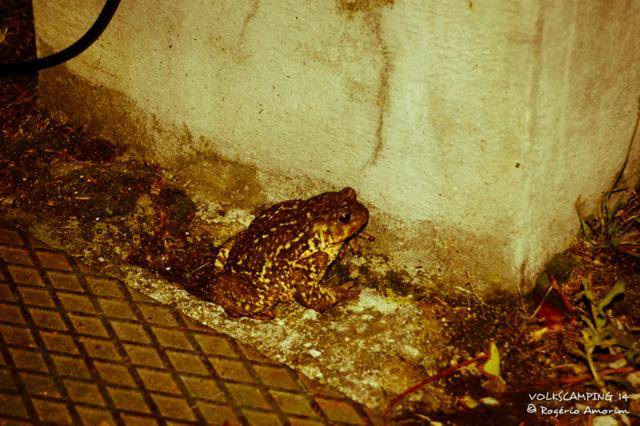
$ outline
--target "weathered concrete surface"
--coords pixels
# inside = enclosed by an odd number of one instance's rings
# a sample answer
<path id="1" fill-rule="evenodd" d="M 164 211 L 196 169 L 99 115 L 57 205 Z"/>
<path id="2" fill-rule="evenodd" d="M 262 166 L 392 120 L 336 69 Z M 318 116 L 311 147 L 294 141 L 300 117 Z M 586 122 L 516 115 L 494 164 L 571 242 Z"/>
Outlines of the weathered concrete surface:
<path id="1" fill-rule="evenodd" d="M 240 207 L 318 192 L 333 186 L 352 185 L 374 210 L 369 232 L 376 236 L 380 251 L 411 272 L 416 285 L 474 281 L 481 290 L 497 286 L 514 290 L 518 279 L 531 277 L 551 254 L 566 245 L 576 230 L 575 202 L 579 195 L 591 201 L 606 189 L 625 159 L 635 116 L 640 85 L 640 2 L 516 1 L 327 0 L 308 2 L 288 0 L 239 0 L 155 2 L 152 10 L 144 0 L 123 2 L 110 28 L 93 48 L 64 67 L 41 75 L 42 99 L 108 135 L 132 144 L 140 153 L 182 173 L 195 191 L 223 204 L 242 199 Z M 56 50 L 74 41 L 95 18 L 103 0 L 33 1 L 40 53 Z M 225 165 L 222 177 L 213 153 L 259 168 L 252 177 L 241 173 L 232 190 L 217 182 L 229 182 L 236 172 Z M 637 170 L 636 149 L 630 165 Z"/>
<path id="2" fill-rule="evenodd" d="M 408 300 L 384 298 L 371 289 L 365 289 L 357 300 L 343 304 L 324 315 L 291 303 L 286 308 L 286 314 L 272 321 L 260 321 L 249 319 L 230 319 L 222 308 L 194 297 L 185 291 L 139 268 L 114 269 L 113 272 L 123 279 L 127 284 L 161 302 L 175 306 L 186 314 L 202 323 L 251 345 L 267 356 L 291 366 L 310 378 L 325 384 L 370 407 L 383 410 L 389 394 L 396 395 L 418 381 L 424 372 L 437 368 L 436 360 L 441 357 L 447 342 L 441 329 L 442 325 L 429 309 L 423 309 Z M 429 400 L 441 399 L 450 403 L 445 390 L 438 386 Z"/>

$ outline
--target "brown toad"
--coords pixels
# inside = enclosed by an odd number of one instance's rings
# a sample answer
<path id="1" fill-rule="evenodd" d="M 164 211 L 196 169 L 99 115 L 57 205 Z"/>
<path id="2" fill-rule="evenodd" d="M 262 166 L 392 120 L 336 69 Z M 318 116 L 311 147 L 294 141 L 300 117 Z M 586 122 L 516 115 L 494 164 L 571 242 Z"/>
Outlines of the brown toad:
<path id="1" fill-rule="evenodd" d="M 328 267 L 335 259 L 346 241 L 357 233 L 367 224 L 368 210 L 356 200 L 356 192 L 348 187 L 341 191 L 324 193 L 306 200 L 291 200 L 274 205 L 260 213 L 246 229 L 225 243 L 216 257 L 216 275 L 214 281 L 204 289 L 205 296 L 223 307 L 229 316 L 245 316 L 257 318 L 274 318 L 272 309 L 277 303 L 295 300 L 305 306 L 321 312 L 349 294 L 348 284 L 333 289 L 321 286 L 321 281 Z"/>

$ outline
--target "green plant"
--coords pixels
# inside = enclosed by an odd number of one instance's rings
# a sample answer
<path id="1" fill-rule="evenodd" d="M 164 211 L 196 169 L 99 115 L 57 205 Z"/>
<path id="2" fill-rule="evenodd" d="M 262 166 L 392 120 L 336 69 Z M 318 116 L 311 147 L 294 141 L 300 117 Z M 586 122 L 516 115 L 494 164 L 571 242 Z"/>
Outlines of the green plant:
<path id="1" fill-rule="evenodd" d="M 635 122 L 629 141 L 625 159 L 610 188 L 602 197 L 597 207 L 596 213 L 587 217 L 583 216 L 580 210 L 581 203 L 579 198 L 576 206 L 583 235 L 583 241 L 589 246 L 596 249 L 602 248 L 622 252 L 640 259 L 640 196 L 637 190 L 627 191 L 627 188 L 621 187 L 625 170 L 629 160 L 633 144 L 640 126 L 640 97 Z"/>
<path id="2" fill-rule="evenodd" d="M 588 308 L 588 313 L 584 312 L 580 315 L 580 319 L 586 326 L 581 331 L 580 348 L 574 348 L 574 354 L 584 359 L 587 363 L 590 371 L 597 386 L 602 389 L 604 388 L 604 380 L 599 374 L 595 364 L 593 356 L 598 351 L 611 351 L 616 347 L 621 347 L 623 346 L 618 339 L 619 331 L 610 320 L 605 310 L 617 297 L 624 294 L 625 288 L 624 282 L 618 281 L 601 300 L 597 300 L 596 296 L 590 288 L 588 280 L 582 279 L 582 291 L 578 294 L 584 297 Z"/>
<path id="3" fill-rule="evenodd" d="M 640 259 L 640 196 L 635 190 L 625 194 L 622 189 L 617 190 L 611 190 L 604 194 L 598 206 L 595 214 L 585 217 L 581 213 L 579 204 L 577 209 L 584 243 L 592 248 L 609 250 L 626 254 Z"/>

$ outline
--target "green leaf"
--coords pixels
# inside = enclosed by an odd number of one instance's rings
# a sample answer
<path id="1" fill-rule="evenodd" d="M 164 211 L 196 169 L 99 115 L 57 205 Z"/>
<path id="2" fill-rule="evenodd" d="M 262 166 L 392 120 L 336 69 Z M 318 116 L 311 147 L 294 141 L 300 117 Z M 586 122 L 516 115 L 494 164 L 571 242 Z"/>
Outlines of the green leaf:
<path id="1" fill-rule="evenodd" d="M 488 376 L 493 379 L 496 379 L 500 381 L 504 381 L 503 380 L 500 375 L 500 357 L 498 349 L 494 342 L 490 342 L 490 345 L 488 353 L 488 357 L 486 361 L 483 365 L 479 367 L 482 373 Z"/>
<path id="2" fill-rule="evenodd" d="M 625 285 L 624 281 L 618 281 L 607 294 L 598 304 L 598 309 L 603 310 L 607 306 L 618 296 L 624 293 L 625 289 Z"/>
<path id="3" fill-rule="evenodd" d="M 586 360 L 586 355 L 583 351 L 576 347 L 569 349 L 572 354 L 578 357 L 585 358 Z"/>

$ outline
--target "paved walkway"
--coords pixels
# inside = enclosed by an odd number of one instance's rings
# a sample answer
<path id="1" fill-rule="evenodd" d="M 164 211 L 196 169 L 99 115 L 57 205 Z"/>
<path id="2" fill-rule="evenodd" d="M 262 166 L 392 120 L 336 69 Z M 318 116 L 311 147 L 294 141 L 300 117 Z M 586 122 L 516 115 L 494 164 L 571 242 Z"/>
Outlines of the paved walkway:
<path id="1" fill-rule="evenodd" d="M 363 425 L 374 423 L 371 413 L 361 406 L 304 378 L 289 368 L 270 360 L 232 339 L 200 325 L 177 311 L 128 288 L 119 281 L 96 274 L 60 251 L 53 250 L 16 230 L 0 228 L 0 425 L 40 422 L 97 425 L 119 424 L 144 425 L 161 424 L 294 425 L 349 424 Z"/>

